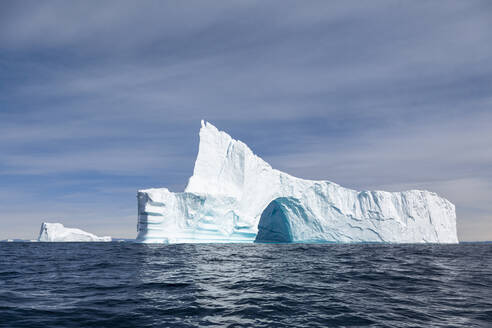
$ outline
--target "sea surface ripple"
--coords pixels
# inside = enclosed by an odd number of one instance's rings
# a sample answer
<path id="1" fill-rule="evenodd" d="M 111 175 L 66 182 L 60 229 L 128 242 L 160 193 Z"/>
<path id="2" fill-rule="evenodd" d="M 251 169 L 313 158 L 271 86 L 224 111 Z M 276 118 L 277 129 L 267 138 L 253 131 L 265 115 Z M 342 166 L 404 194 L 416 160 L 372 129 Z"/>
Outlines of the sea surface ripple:
<path id="1" fill-rule="evenodd" d="M 0 327 L 195 327 L 200 326 L 223 327 L 327 327 L 336 326 L 403 327 L 492 327 L 492 244 L 430 245 L 363 245 L 251 244 L 243 245 L 227 244 L 149 245 L 129 243 L 0 243 Z"/>

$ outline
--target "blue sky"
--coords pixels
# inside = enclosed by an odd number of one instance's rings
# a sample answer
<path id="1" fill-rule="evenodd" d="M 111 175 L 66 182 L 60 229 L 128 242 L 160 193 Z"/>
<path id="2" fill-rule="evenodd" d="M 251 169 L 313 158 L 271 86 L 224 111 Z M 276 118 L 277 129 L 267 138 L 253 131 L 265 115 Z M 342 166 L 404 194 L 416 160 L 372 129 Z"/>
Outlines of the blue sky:
<path id="1" fill-rule="evenodd" d="M 197 151 L 200 120 L 205 119 L 243 141 L 274 167 L 303 178 L 327 179 L 355 189 L 383 189 L 393 191 L 416 188 L 436 191 L 456 204 L 460 240 L 492 240 L 492 2 L 472 1 L 113 1 L 1 1 L 0 5 L 0 204 L 1 238 L 36 238 L 42 221 L 60 222 L 99 234 L 133 238 L 136 234 L 136 189 L 167 186 L 174 191 L 182 191 L 191 173 Z"/>

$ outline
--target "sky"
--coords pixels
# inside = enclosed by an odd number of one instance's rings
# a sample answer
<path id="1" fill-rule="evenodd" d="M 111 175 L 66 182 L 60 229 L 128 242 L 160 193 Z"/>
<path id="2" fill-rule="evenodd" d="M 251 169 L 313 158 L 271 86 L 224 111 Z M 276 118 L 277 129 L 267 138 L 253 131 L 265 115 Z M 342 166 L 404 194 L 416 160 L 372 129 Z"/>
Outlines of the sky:
<path id="1" fill-rule="evenodd" d="M 162 186 L 182 192 L 192 172 L 197 151 L 200 122 L 203 118 L 243 142 L 274 167 L 301 178 L 329 180 L 357 190 L 390 190 L 425 189 L 434 191 L 456 204 L 459 240 L 465 241 L 492 240 L 492 1 L 482 1 L 124 1 L 0 1 L 0 223 L 0 238 L 36 239 L 42 221 L 59 222 L 100 235 L 129 238 L 136 237 L 136 190 Z"/>

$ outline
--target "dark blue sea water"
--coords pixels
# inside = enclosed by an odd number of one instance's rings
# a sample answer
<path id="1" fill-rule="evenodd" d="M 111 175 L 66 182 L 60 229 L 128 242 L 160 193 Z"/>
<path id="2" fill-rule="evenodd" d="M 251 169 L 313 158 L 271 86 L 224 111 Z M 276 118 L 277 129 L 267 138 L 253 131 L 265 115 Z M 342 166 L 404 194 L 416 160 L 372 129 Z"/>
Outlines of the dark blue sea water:
<path id="1" fill-rule="evenodd" d="M 233 245 L 229 244 L 175 245 L 147 245 L 127 243 L 0 243 L 0 327 L 193 327 L 200 326 L 223 327 L 318 327 L 341 326 L 409 327 L 492 327 L 492 245 L 324 245 Z"/>

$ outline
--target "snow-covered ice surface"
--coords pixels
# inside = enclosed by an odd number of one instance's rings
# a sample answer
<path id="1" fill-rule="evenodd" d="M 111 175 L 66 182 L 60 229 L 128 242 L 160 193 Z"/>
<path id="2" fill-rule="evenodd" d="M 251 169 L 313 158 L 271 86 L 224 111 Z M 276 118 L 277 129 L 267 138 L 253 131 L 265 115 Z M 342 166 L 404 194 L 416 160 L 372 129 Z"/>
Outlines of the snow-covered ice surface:
<path id="1" fill-rule="evenodd" d="M 300 179 L 275 169 L 256 155 L 241 141 L 235 140 L 209 123 L 202 121 L 199 149 L 193 173 L 184 192 L 171 192 L 166 188 L 139 190 L 138 195 L 138 241 L 147 242 L 181 243 L 186 242 L 254 242 L 320 242 L 420 242 L 453 243 L 457 242 L 455 209 L 453 204 L 431 192 L 414 190 L 400 193 L 355 191 L 328 181 L 317 181 Z"/>
<path id="2" fill-rule="evenodd" d="M 80 229 L 64 227 L 62 223 L 50 223 L 42 222 L 40 233 L 37 241 L 44 242 L 109 242 L 113 239 L 109 236 L 99 237 L 90 233 L 84 231 Z"/>

